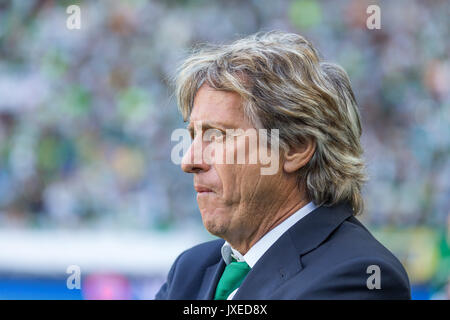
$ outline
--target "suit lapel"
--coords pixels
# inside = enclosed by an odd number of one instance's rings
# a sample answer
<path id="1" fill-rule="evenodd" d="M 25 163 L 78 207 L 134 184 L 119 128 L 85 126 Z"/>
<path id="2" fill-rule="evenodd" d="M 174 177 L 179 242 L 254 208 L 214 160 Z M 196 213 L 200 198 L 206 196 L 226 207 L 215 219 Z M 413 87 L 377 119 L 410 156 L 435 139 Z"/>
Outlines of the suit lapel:
<path id="1" fill-rule="evenodd" d="M 225 263 L 221 256 L 220 259 L 216 264 L 212 265 L 206 269 L 200 289 L 198 295 L 198 300 L 210 300 L 214 299 L 215 290 L 217 286 L 219 280 L 223 272 L 225 267 Z"/>
<path id="2" fill-rule="evenodd" d="M 302 267 L 299 256 L 293 244 L 289 234 L 286 233 L 281 236 L 257 262 L 247 275 L 233 299 L 235 300 L 250 299 L 268 299 L 277 287 L 279 287 L 285 281 L 301 271 Z"/>
<path id="3" fill-rule="evenodd" d="M 301 256 L 316 248 L 346 219 L 352 215 L 352 211 L 350 206 L 346 204 L 342 204 L 334 207 L 328 207 L 322 206 L 310 213 L 294 225 L 277 240 L 265 253 L 258 261 L 248 274 L 233 299 L 237 300 L 241 299 L 268 299 L 279 286 L 302 270 Z"/>

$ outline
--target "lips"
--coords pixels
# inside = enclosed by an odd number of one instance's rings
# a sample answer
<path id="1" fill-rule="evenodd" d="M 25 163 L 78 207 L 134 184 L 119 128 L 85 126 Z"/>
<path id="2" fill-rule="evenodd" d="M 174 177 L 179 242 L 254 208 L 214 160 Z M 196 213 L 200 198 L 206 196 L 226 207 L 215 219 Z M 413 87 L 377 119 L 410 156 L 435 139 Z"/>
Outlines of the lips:
<path id="1" fill-rule="evenodd" d="M 199 185 L 194 185 L 194 187 L 197 193 L 206 193 L 213 192 L 213 190 L 207 187 Z"/>

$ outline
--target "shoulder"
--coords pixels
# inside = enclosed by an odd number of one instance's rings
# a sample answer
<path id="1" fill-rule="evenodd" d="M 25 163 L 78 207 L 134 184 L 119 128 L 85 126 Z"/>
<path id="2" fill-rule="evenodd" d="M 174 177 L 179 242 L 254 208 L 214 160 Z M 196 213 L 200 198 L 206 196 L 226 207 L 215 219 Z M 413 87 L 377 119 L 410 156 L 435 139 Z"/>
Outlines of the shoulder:
<path id="1" fill-rule="evenodd" d="M 331 237 L 331 242 L 330 249 L 338 250 L 340 253 L 343 260 L 352 260 L 358 258 L 368 260 L 384 261 L 385 264 L 388 264 L 404 272 L 403 266 L 394 254 L 375 238 L 369 230 L 355 217 L 351 217 L 343 222 Z M 404 274 L 406 277 L 406 272 Z"/>
<path id="2" fill-rule="evenodd" d="M 306 265 L 321 271 L 311 286 L 319 290 L 324 290 L 336 298 L 379 299 L 410 299 L 410 285 L 407 273 L 399 260 L 384 246 L 354 217 L 350 217 L 339 226 L 320 247 L 305 256 L 304 260 Z M 379 279 L 379 288 L 370 288 L 375 279 Z"/>
<path id="3" fill-rule="evenodd" d="M 182 252 L 176 259 L 169 272 L 166 281 L 156 295 L 155 299 L 196 299 L 200 285 L 201 285 L 205 270 L 210 266 L 215 264 L 220 261 L 221 255 L 221 247 L 225 241 L 222 240 L 213 240 L 195 246 Z"/>
<path id="4" fill-rule="evenodd" d="M 213 264 L 220 260 L 221 254 L 221 248 L 225 241 L 221 239 L 217 239 L 199 244 L 193 247 L 186 250 L 180 254 L 176 260 L 175 264 L 185 265 L 186 264 L 190 264 L 194 265 L 198 267 L 203 265 L 208 266 Z"/>

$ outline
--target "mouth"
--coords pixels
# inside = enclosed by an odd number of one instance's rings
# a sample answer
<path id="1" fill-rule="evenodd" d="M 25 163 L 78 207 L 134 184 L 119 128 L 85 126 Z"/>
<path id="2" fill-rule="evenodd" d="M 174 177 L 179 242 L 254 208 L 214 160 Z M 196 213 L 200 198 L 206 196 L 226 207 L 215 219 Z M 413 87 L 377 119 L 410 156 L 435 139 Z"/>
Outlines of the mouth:
<path id="1" fill-rule="evenodd" d="M 200 194 L 206 194 L 213 193 L 215 192 L 211 189 L 207 187 L 198 185 L 195 185 L 194 187 L 197 193 Z"/>

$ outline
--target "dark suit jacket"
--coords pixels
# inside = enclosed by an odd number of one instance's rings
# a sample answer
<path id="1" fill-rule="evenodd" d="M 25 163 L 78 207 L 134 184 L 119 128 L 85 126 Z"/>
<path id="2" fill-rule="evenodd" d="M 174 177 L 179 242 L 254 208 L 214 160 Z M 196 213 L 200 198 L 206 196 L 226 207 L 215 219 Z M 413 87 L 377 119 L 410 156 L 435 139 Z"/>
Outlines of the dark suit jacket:
<path id="1" fill-rule="evenodd" d="M 394 255 L 373 237 L 370 233 L 352 214 L 350 207 L 345 204 L 332 207 L 321 206 L 304 217 L 280 237 L 265 253 L 250 271 L 237 292 L 234 299 L 394 299 L 410 299 L 410 286 L 408 276 L 401 264 Z M 216 287 L 224 269 L 225 265 L 220 253 L 224 240 L 215 240 L 198 245 L 180 254 L 169 271 L 167 280 L 156 295 L 156 299 L 213 299 Z M 380 289 L 368 289 L 367 279 L 372 276 L 373 271 L 367 272 L 367 268 L 372 265 L 378 266 L 380 271 Z"/>

